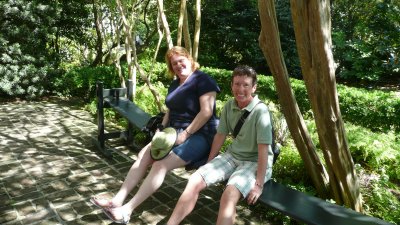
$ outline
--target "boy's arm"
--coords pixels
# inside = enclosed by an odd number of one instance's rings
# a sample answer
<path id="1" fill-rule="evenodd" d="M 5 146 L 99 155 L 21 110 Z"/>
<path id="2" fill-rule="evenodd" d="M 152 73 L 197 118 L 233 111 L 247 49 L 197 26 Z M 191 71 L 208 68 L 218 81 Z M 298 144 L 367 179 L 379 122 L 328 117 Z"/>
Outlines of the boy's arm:
<path id="1" fill-rule="evenodd" d="M 263 188 L 266 171 L 267 167 L 268 159 L 268 144 L 258 144 L 258 163 L 256 177 L 256 186 Z"/>
<path id="2" fill-rule="evenodd" d="M 211 161 L 214 158 L 218 155 L 221 148 L 225 141 L 226 137 L 226 135 L 225 134 L 217 133 L 216 134 L 214 137 L 212 144 L 211 149 L 207 162 Z"/>
<path id="3" fill-rule="evenodd" d="M 255 185 L 254 186 L 247 197 L 248 204 L 255 204 L 262 193 L 264 182 L 267 167 L 268 157 L 268 144 L 258 144 L 258 160 Z"/>

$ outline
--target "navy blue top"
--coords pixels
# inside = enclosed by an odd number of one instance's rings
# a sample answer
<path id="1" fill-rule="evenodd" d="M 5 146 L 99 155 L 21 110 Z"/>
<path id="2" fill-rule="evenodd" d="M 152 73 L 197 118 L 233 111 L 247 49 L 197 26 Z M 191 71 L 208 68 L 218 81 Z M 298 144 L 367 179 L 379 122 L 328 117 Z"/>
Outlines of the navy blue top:
<path id="1" fill-rule="evenodd" d="M 200 101 L 199 99 L 203 94 L 214 91 L 219 93 L 220 89 L 216 81 L 207 74 L 201 71 L 197 70 L 181 85 L 179 85 L 179 79 L 172 80 L 173 81 L 168 89 L 168 93 L 165 102 L 170 112 L 169 116 L 169 125 L 173 127 L 185 129 L 193 120 L 200 111 Z M 205 125 L 200 129 L 197 132 L 215 133 L 219 121 L 216 115 L 216 107 L 214 101 L 213 115 Z"/>

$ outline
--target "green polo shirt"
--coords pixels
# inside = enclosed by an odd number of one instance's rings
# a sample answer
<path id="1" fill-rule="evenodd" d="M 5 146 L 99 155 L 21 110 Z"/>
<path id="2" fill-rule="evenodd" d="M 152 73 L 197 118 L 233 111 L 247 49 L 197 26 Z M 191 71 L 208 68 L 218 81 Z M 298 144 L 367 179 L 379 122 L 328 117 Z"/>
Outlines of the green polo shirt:
<path id="1" fill-rule="evenodd" d="M 256 104 L 261 101 L 256 95 L 247 107 L 240 109 L 237 105 L 235 99 L 228 100 L 221 113 L 219 126 L 216 132 L 228 135 L 233 133 L 233 131 L 237 123 L 244 112 L 244 110 L 251 111 L 244 123 L 236 138 L 234 138 L 233 142 L 228 146 L 227 151 L 231 153 L 235 159 L 246 161 L 258 161 L 258 144 L 269 144 L 268 163 L 269 167 L 272 165 L 273 153 L 270 145 L 272 144 L 272 138 L 270 118 L 268 108 L 265 104 Z"/>

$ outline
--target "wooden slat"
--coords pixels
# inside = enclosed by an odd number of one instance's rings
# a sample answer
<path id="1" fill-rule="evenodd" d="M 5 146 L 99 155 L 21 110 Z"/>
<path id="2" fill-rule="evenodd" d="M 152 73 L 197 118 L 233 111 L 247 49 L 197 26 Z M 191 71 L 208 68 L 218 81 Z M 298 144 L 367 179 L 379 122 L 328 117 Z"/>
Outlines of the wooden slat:
<path id="1" fill-rule="evenodd" d="M 134 103 L 125 98 L 120 97 L 118 101 L 114 98 L 105 98 L 104 100 L 114 109 L 124 117 L 128 119 L 129 122 L 137 127 L 137 128 L 142 129 L 147 123 L 150 119 L 151 117 L 152 116 L 141 109 Z"/>
<path id="2" fill-rule="evenodd" d="M 270 180 L 264 186 L 263 192 L 259 199 L 260 203 L 272 208 L 301 222 L 311 225 L 392 225 L 387 222 L 374 217 L 368 216 L 347 208 L 331 203 L 325 201 L 321 199 L 298 191 L 287 187 L 283 185 Z"/>

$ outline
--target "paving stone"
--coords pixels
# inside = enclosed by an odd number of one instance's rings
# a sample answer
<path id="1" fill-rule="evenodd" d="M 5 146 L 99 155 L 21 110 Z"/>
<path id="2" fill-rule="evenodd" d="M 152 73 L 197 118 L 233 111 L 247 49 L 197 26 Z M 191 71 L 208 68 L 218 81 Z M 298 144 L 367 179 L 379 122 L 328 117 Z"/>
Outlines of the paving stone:
<path id="1" fill-rule="evenodd" d="M 0 107 L 0 176 L 0 225 L 21 225 L 54 224 L 67 225 L 86 224 L 110 224 L 111 222 L 102 212 L 102 210 L 90 204 L 89 199 L 95 195 L 109 199 L 119 190 L 126 175 L 133 163 L 137 159 L 137 155 L 142 146 L 133 145 L 129 146 L 118 146 L 124 142 L 120 139 L 108 141 L 113 157 L 109 158 L 104 157 L 93 145 L 93 140 L 97 134 L 97 126 L 95 117 L 84 111 L 80 107 L 62 99 L 49 99 L 49 101 L 5 103 Z M 194 171 L 187 171 L 183 169 L 176 169 L 167 175 L 164 183 L 157 192 L 142 203 L 135 211 L 129 224 L 139 225 L 160 224 L 166 223 L 181 193 L 186 186 L 187 180 Z M 194 211 L 182 224 L 195 224 L 204 225 L 215 224 L 223 185 L 205 189 L 201 195 Z M 254 214 L 250 207 L 238 207 L 240 217 L 236 224 L 269 224 L 260 217 Z M 136 186 L 129 195 L 129 200 L 138 191 Z M 108 123 L 109 128 L 118 129 L 118 127 Z"/>

